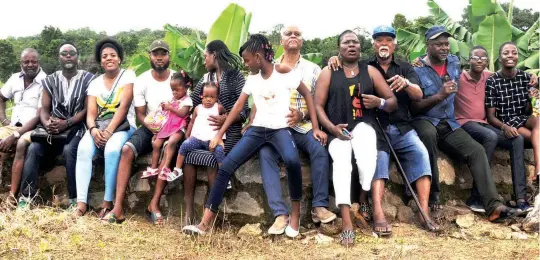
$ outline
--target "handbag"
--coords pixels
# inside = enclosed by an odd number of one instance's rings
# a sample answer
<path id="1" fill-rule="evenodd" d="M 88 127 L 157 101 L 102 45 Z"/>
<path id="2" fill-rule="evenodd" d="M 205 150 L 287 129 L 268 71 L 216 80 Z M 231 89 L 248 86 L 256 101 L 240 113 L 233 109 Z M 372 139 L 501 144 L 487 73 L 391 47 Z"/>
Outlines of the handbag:
<path id="1" fill-rule="evenodd" d="M 109 105 L 115 93 L 115 90 L 125 70 L 123 70 L 117 79 L 111 92 L 111 93 L 102 108 L 101 106 L 98 111 L 98 115 L 102 113 L 106 106 Z M 111 116 L 112 117 L 102 118 L 97 118 L 95 122 L 96 124 L 96 128 L 97 128 L 102 131 L 106 129 L 111 122 L 113 117 Z M 122 123 L 118 125 L 114 131 L 114 132 L 127 131 L 129 130 L 131 126 L 130 126 L 129 122 L 126 117 Z"/>
<path id="2" fill-rule="evenodd" d="M 58 134 L 52 134 L 48 133 L 46 129 L 40 124 L 36 129 L 32 131 L 30 138 L 32 142 L 43 143 L 47 143 L 50 145 L 52 145 L 54 141 L 54 143 L 62 142 L 66 142 L 68 138 L 71 135 L 73 128 L 69 128 Z"/>

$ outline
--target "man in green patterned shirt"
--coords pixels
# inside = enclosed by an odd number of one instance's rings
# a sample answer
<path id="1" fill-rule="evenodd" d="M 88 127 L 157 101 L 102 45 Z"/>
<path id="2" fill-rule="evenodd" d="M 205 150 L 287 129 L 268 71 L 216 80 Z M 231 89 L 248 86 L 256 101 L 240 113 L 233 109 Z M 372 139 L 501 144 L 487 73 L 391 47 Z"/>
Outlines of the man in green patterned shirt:
<path id="1" fill-rule="evenodd" d="M 321 143 L 316 140 L 311 133 L 312 125 L 309 117 L 305 100 L 297 91 L 292 90 L 290 100 L 290 109 L 291 113 L 287 116 L 292 135 L 298 148 L 309 156 L 312 170 L 313 195 L 311 216 L 314 222 L 328 223 L 337 218 L 335 214 L 327 210 L 328 204 L 328 184 L 329 158 L 325 147 L 326 139 Z M 271 234 L 282 234 L 287 226 L 289 213 L 287 206 L 283 200 L 280 182 L 279 154 L 270 146 L 264 146 L 260 151 L 259 156 L 263 182 L 269 205 L 273 212 L 275 219 L 274 223 L 267 233 Z M 300 53 L 303 42 L 301 31 L 295 26 L 286 26 L 281 33 L 281 43 L 285 53 L 274 62 L 284 64 L 291 67 L 295 73 L 299 73 L 304 84 L 314 93 L 315 84 L 321 70 L 319 66 L 303 58 Z M 256 110 L 254 105 L 249 121 L 253 120 Z"/>

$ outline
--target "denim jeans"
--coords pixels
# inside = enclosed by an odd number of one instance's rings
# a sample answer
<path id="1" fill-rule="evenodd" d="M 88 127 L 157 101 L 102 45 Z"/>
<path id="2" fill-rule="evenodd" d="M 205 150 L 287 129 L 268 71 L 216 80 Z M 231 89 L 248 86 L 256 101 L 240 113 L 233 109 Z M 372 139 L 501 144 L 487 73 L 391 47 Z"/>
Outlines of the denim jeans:
<path id="1" fill-rule="evenodd" d="M 437 147 L 447 154 L 464 160 L 467 164 L 471 172 L 474 181 L 478 188 L 487 215 L 490 215 L 496 208 L 502 204 L 493 181 L 490 167 L 483 147 L 461 128 L 453 130 L 446 121 L 442 121 L 435 127 L 429 120 L 415 120 L 413 125 L 419 136 L 423 142 L 430 156 L 430 164 L 432 172 L 432 178 L 430 199 L 430 203 L 440 202 L 439 197 L 440 191 L 439 174 L 437 162 Z"/>
<path id="2" fill-rule="evenodd" d="M 117 172 L 123 145 L 135 130 L 132 126 L 129 131 L 122 131 L 114 133 L 107 142 L 103 151 L 105 163 L 105 188 L 104 201 L 113 201 L 115 192 Z M 87 203 L 88 190 L 92 175 L 92 160 L 96 152 L 103 152 L 95 146 L 94 140 L 90 133 L 87 131 L 79 144 L 77 155 L 76 173 L 77 201 L 80 202 Z"/>
<path id="3" fill-rule="evenodd" d="M 313 186 L 313 194 L 312 207 L 328 207 L 328 185 L 329 157 L 325 147 L 318 142 L 313 136 L 312 130 L 304 134 L 298 132 L 290 129 L 296 145 L 300 150 L 309 155 Z M 264 145 L 259 152 L 259 159 L 261 170 L 263 185 L 268 201 L 269 205 L 273 212 L 274 216 L 284 215 L 288 215 L 288 210 L 286 205 L 282 198 L 282 192 L 280 182 L 279 154 L 269 145 Z"/>
<path id="4" fill-rule="evenodd" d="M 510 151 L 511 169 L 514 194 L 516 199 L 526 199 L 526 179 L 524 157 L 524 138 L 520 135 L 515 138 L 507 138 L 501 130 L 497 129 L 490 125 L 471 121 L 464 124 L 462 127 L 469 135 L 484 147 L 487 157 L 490 162 L 497 146 Z M 475 183 L 473 183 L 473 187 L 471 193 L 471 199 L 479 202 L 479 193 Z"/>
<path id="5" fill-rule="evenodd" d="M 247 130 L 243 136 L 227 155 L 218 171 L 218 173 L 206 204 L 206 207 L 216 213 L 221 203 L 228 183 L 232 174 L 243 164 L 257 153 L 261 147 L 267 144 L 271 145 L 279 154 L 283 160 L 287 170 L 290 194 L 291 200 L 297 201 L 301 199 L 302 191 L 302 187 L 301 164 L 297 149 L 290 131 L 286 129 L 270 129 L 262 127 L 252 126 Z"/>
<path id="6" fill-rule="evenodd" d="M 75 175 L 76 159 L 78 145 L 82 137 L 74 136 L 65 144 L 56 144 L 50 145 L 46 143 L 42 143 L 32 142 L 28 148 L 27 151 L 24 163 L 21 185 L 21 194 L 25 197 L 33 197 L 36 193 L 37 182 L 41 160 L 47 153 L 47 156 L 56 156 L 62 153 L 65 159 L 65 164 L 67 179 L 69 199 L 75 199 L 77 195 L 76 190 L 76 179 Z"/>
<path id="7" fill-rule="evenodd" d="M 415 130 L 411 130 L 402 135 L 397 127 L 393 125 L 389 125 L 385 131 L 388 136 L 392 146 L 397 155 L 410 183 L 412 183 L 421 177 L 426 176 L 431 176 L 431 171 L 428 152 Z M 379 150 L 377 160 L 377 168 L 373 180 L 382 179 L 389 180 L 389 166 L 390 154 Z"/>

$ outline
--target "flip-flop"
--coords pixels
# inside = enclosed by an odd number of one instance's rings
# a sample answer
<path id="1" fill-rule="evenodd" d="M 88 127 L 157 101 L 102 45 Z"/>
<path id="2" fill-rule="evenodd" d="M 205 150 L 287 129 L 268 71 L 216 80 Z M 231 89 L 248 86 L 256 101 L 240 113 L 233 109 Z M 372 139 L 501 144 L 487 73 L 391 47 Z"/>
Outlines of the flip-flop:
<path id="1" fill-rule="evenodd" d="M 344 230 L 339 236 L 339 238 L 340 244 L 346 247 L 349 247 L 354 245 L 355 239 L 355 235 L 354 231 L 350 230 Z"/>
<path id="2" fill-rule="evenodd" d="M 102 208 L 99 213 L 98 216 L 99 219 L 101 219 L 105 217 L 112 209 L 108 208 Z"/>
<path id="3" fill-rule="evenodd" d="M 143 179 L 152 177 L 157 175 L 161 173 L 160 172 L 158 168 L 152 169 L 154 168 L 147 167 L 147 168 L 142 174 L 140 178 Z"/>
<path id="4" fill-rule="evenodd" d="M 385 222 L 373 223 L 373 232 L 379 236 L 380 237 L 384 237 L 391 236 L 392 234 L 392 230 L 389 230 L 390 226 L 389 226 L 388 222 L 384 221 Z M 380 230 L 376 230 L 376 228 L 383 228 L 386 230 L 382 231 Z"/>
<path id="5" fill-rule="evenodd" d="M 101 220 L 107 223 L 116 224 L 121 224 L 126 220 L 125 218 L 121 219 L 118 219 L 116 215 L 112 212 L 110 212 L 106 215 Z"/>
<path id="6" fill-rule="evenodd" d="M 359 206 L 359 212 L 362 217 L 368 222 L 371 220 L 372 210 L 372 208 L 370 204 L 368 203 L 360 203 Z M 367 215 L 363 214 L 366 213 Z"/>
<path id="7" fill-rule="evenodd" d="M 152 212 L 147 209 L 145 209 L 145 212 L 146 216 L 151 223 L 155 225 L 162 225 L 163 223 L 163 218 L 161 212 L 157 211 L 152 211 Z"/>
<path id="8" fill-rule="evenodd" d="M 204 231 L 198 228 L 198 226 L 194 225 L 189 225 L 182 228 L 182 232 L 185 234 L 192 235 L 201 235 L 201 236 L 206 234 L 206 231 Z"/>
<path id="9" fill-rule="evenodd" d="M 512 219 L 518 217 L 524 216 L 528 214 L 528 212 L 524 211 L 519 211 L 515 209 L 504 206 L 507 207 L 501 211 L 498 218 L 490 221 L 494 223 L 502 223 L 507 219 Z"/>

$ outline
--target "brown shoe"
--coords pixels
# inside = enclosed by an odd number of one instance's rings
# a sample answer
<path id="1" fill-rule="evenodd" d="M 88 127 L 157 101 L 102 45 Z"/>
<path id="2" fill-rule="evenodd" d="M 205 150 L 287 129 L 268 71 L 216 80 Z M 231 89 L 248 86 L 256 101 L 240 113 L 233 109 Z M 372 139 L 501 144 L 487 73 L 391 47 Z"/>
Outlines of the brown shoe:
<path id="1" fill-rule="evenodd" d="M 268 234 L 275 235 L 280 235 L 284 233 L 285 231 L 285 229 L 288 225 L 289 220 L 287 215 L 281 215 L 277 217 L 276 217 L 274 222 L 272 226 L 269 228 L 268 233 Z"/>
<path id="2" fill-rule="evenodd" d="M 314 209 L 312 209 L 311 213 L 313 222 L 316 223 L 322 222 L 323 223 L 328 223 L 336 219 L 336 215 L 332 212 L 323 207 L 319 207 L 319 209 L 321 210 L 317 211 Z"/>

